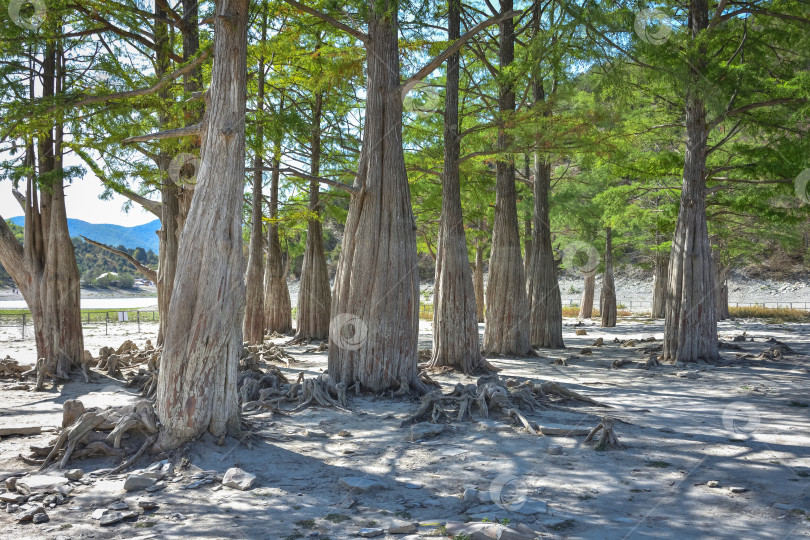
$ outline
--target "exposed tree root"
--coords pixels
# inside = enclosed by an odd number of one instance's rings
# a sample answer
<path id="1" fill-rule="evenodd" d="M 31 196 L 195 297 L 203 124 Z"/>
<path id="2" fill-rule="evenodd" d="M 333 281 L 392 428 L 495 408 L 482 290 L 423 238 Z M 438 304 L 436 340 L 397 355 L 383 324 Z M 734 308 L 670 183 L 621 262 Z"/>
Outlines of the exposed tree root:
<path id="1" fill-rule="evenodd" d="M 65 469 L 72 459 L 78 459 L 94 455 L 108 455 L 123 456 L 130 452 L 121 447 L 122 438 L 129 433 L 138 432 L 148 435 L 147 442 L 151 440 L 149 445 L 144 444 L 133 460 L 138 458 L 153 444 L 158 432 L 157 419 L 150 402 L 145 400 L 119 409 L 112 409 L 101 412 L 94 410 L 85 411 L 83 404 L 77 400 L 68 400 L 63 407 L 63 415 L 64 429 L 48 447 L 31 447 L 32 456 L 20 458 L 27 463 L 38 465 L 42 471 L 59 458 L 59 468 Z M 45 460 L 39 460 L 44 454 Z"/>
<path id="2" fill-rule="evenodd" d="M 590 442 L 601 429 L 602 432 L 599 441 L 595 447 L 596 451 L 600 451 L 610 449 L 622 449 L 623 447 L 614 432 L 614 420 L 607 416 L 603 416 L 600 423 L 589 433 L 584 442 Z"/>
<path id="3" fill-rule="evenodd" d="M 494 412 L 499 413 L 514 424 L 520 426 L 530 433 L 539 435 L 546 434 L 524 416 L 524 411 L 531 412 L 555 407 L 556 399 L 572 399 L 598 406 L 607 406 L 592 399 L 567 389 L 556 383 L 550 382 L 537 384 L 530 380 L 522 382 L 512 379 L 504 381 L 495 374 L 478 378 L 477 385 L 469 385 L 457 384 L 449 394 L 442 394 L 440 390 L 435 390 L 423 396 L 418 410 L 402 422 L 401 427 L 406 427 L 419 422 L 442 423 L 456 421 L 475 421 L 473 413 L 477 412 L 481 417 L 488 418 Z"/>

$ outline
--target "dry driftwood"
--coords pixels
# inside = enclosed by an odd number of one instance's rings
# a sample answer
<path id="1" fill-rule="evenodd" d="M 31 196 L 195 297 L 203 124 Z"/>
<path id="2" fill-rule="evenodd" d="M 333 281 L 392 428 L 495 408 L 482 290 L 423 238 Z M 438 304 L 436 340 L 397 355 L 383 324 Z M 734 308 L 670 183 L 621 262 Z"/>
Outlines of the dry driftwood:
<path id="1" fill-rule="evenodd" d="M 600 422 L 588 435 L 585 440 L 585 442 L 590 442 L 601 429 L 601 435 L 595 449 L 599 451 L 609 449 L 619 449 L 623 448 L 614 431 L 614 420 L 607 416 L 603 416 Z"/>

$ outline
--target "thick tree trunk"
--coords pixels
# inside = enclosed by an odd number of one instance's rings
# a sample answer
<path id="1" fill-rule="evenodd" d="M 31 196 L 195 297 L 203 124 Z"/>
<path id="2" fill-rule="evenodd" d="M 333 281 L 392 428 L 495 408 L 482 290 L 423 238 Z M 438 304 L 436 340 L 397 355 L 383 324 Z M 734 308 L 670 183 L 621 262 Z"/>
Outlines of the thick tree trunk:
<path id="1" fill-rule="evenodd" d="M 728 291 L 728 287 L 727 282 L 730 271 L 730 266 L 724 265 L 722 261 L 721 248 L 717 247 L 712 249 L 714 273 L 714 292 L 716 304 L 716 311 L 718 320 L 727 320 L 730 316 L 729 312 Z"/>
<path id="2" fill-rule="evenodd" d="M 606 227 L 606 234 L 605 266 L 602 283 L 600 298 L 600 305 L 601 327 L 615 327 L 617 318 L 617 303 L 612 262 L 612 231 L 611 227 Z"/>
<path id="3" fill-rule="evenodd" d="M 581 319 L 588 319 L 592 318 L 595 293 L 596 269 L 584 272 L 584 281 L 583 290 L 578 318 Z"/>
<path id="4" fill-rule="evenodd" d="M 466 374 L 484 371 L 484 360 L 480 351 L 475 294 L 469 262 L 462 212 L 459 170 L 460 141 L 459 136 L 459 53 L 448 58 L 445 103 L 444 128 L 444 162 L 442 180 L 442 207 L 437 251 L 434 295 L 433 354 L 429 365 L 433 367 L 450 366 Z M 453 42 L 460 37 L 461 0 L 448 0 L 448 41 Z"/>
<path id="5" fill-rule="evenodd" d="M 562 306 L 551 236 L 549 211 L 550 165 L 542 160 L 539 154 L 536 154 L 534 169 L 534 220 L 533 255 L 530 266 L 529 289 L 531 344 L 536 347 L 553 348 L 564 348 L 562 333 Z"/>
<path id="6" fill-rule="evenodd" d="M 484 247 L 480 240 L 476 241 L 475 264 L 473 277 L 473 281 L 476 303 L 476 318 L 478 323 L 484 323 L 484 316 L 485 297 L 484 286 Z"/>
<path id="7" fill-rule="evenodd" d="M 402 102 L 400 83 L 397 10 L 392 0 L 370 0 L 368 9 L 367 78 L 365 129 L 356 185 L 361 193 L 352 196 L 336 278 L 331 320 L 328 371 L 332 378 L 349 386 L 360 383 L 364 389 L 376 392 L 405 386 L 425 390 L 417 374 L 419 283 L 415 230 L 402 145 Z"/>
<path id="8" fill-rule="evenodd" d="M 257 82 L 256 143 L 255 147 L 251 215 L 251 229 L 247 269 L 245 278 L 246 292 L 245 315 L 243 325 L 243 339 L 252 344 L 262 343 L 264 336 L 264 290 L 263 277 L 264 273 L 263 264 L 262 191 L 263 183 L 263 119 L 265 92 L 265 66 L 263 54 L 259 52 L 260 56 L 258 65 Z M 265 11 L 262 18 L 262 37 L 261 46 L 265 45 L 267 30 L 267 16 Z"/>
<path id="9" fill-rule="evenodd" d="M 514 163 L 505 155 L 496 164 L 496 205 L 488 285 L 486 293 L 486 321 L 483 344 L 484 352 L 491 354 L 507 354 L 520 356 L 530 354 L 531 350 L 529 335 L 529 313 L 518 223 L 516 200 L 515 171 Z M 500 39 L 499 57 L 501 70 L 508 70 L 514 59 L 514 20 L 506 17 L 499 25 Z M 508 115 L 515 111 L 515 94 L 509 82 L 501 82 L 499 89 L 499 110 L 502 115 Z M 498 148 L 505 152 L 510 147 L 511 139 L 505 126 L 501 124 L 498 135 Z M 512 11 L 513 0 L 500 0 L 501 13 Z"/>
<path id="10" fill-rule="evenodd" d="M 265 272 L 264 292 L 265 296 L 264 305 L 264 318 L 265 330 L 270 333 L 275 332 L 286 334 L 292 330 L 291 302 L 287 280 L 287 269 L 282 252 L 278 228 L 278 214 L 279 170 L 281 158 L 281 144 L 279 140 L 275 144 L 275 153 L 271 176 L 271 202 L 270 207 L 271 221 L 268 227 L 268 244 L 267 261 Z"/>
<path id="11" fill-rule="evenodd" d="M 309 187 L 309 209 L 310 215 L 299 290 L 296 336 L 297 339 L 328 339 L 331 304 L 331 293 L 324 248 L 322 225 L 320 217 L 319 184 L 317 180 L 311 180 Z M 321 125 L 323 93 L 315 95 L 315 103 L 313 109 L 311 176 L 316 177 L 320 175 L 321 139 Z"/>
<path id="12" fill-rule="evenodd" d="M 69 378 L 72 367 L 81 363 L 84 349 L 80 309 L 80 281 L 75 255 L 68 231 L 63 183 L 61 176 L 63 126 L 58 124 L 40 136 L 38 148 L 38 173 L 44 188 L 38 191 L 32 174 L 27 179 L 24 206 L 24 242 L 21 246 L 0 216 L 0 259 L 22 294 L 32 314 L 38 358 L 45 358 L 47 371 L 63 379 Z M 45 50 L 42 61 L 42 94 L 45 99 L 62 93 L 64 77 L 63 53 L 52 42 Z M 33 170 L 35 164 L 33 143 L 28 143 L 26 150 L 26 165 Z M 29 97 L 34 98 L 34 87 L 31 81 Z"/>
<path id="13" fill-rule="evenodd" d="M 214 56 L 196 192 L 180 242 L 177 273 L 170 305 L 157 391 L 157 413 L 162 425 L 158 448 L 173 448 L 194 438 L 207 431 L 217 437 L 239 429 L 238 401 L 236 390 L 237 367 L 242 347 L 241 323 L 244 315 L 245 292 L 243 279 L 244 259 L 242 251 L 241 216 L 244 175 L 247 35 L 248 0 L 218 1 L 214 8 Z"/>
<path id="14" fill-rule="evenodd" d="M 685 112 L 687 137 L 680 208 L 671 250 L 663 350 L 661 359 L 674 361 L 693 362 L 701 359 L 709 361 L 719 358 L 716 305 L 714 295 L 714 276 L 705 209 L 705 170 L 708 142 L 705 104 L 700 94 L 704 85 L 705 45 L 701 45 L 690 62 L 689 87 L 687 91 Z M 702 39 L 701 33 L 708 27 L 709 15 L 707 0 L 690 0 L 689 22 L 693 42 Z"/>
<path id="15" fill-rule="evenodd" d="M 665 314 L 666 298 L 667 282 L 669 263 L 669 255 L 665 253 L 656 252 L 654 260 L 653 290 L 652 297 L 651 318 L 664 318 Z"/>

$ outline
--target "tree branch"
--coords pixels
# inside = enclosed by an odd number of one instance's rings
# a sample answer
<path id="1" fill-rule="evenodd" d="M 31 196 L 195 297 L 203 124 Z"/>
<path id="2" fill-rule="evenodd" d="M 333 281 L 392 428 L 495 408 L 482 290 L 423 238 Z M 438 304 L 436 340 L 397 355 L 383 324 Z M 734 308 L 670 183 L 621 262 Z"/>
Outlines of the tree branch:
<path id="1" fill-rule="evenodd" d="M 272 172 L 277 171 L 280 173 L 287 174 L 291 176 L 307 180 L 314 181 L 332 186 L 343 190 L 353 195 L 360 193 L 360 190 L 354 186 L 319 176 L 314 176 L 289 168 L 261 167 L 262 171 Z M 245 172 L 252 172 L 256 170 L 256 168 L 246 168 Z"/>
<path id="2" fill-rule="evenodd" d="M 415 74 L 409 78 L 400 86 L 403 96 L 412 88 L 414 84 L 422 80 L 435 70 L 451 56 L 457 53 L 466 42 L 486 28 L 494 24 L 499 24 L 503 19 L 512 18 L 522 13 L 514 10 L 490 18 L 480 23 L 464 34 L 446 49 L 427 64 Z"/>
<path id="3" fill-rule="evenodd" d="M 337 20 L 326 14 L 309 7 L 294 0 L 284 0 L 290 5 L 304 12 L 314 16 L 347 33 L 364 43 L 367 43 L 369 39 L 368 35 Z"/>
<path id="4" fill-rule="evenodd" d="M 118 250 L 104 244 L 80 235 L 85 241 L 93 245 L 101 248 L 107 251 L 122 257 L 132 264 L 141 274 L 154 283 L 157 283 L 157 271 L 154 270 L 144 265 L 132 256 L 124 251 Z"/>
<path id="5" fill-rule="evenodd" d="M 178 138 L 186 136 L 199 135 L 202 127 L 201 124 L 195 124 L 190 126 L 167 130 L 155 133 L 136 136 L 121 140 L 122 144 L 127 144 L 137 142 L 143 142 L 173 138 Z"/>
<path id="6" fill-rule="evenodd" d="M 26 207 L 26 203 L 25 196 L 20 193 L 17 189 L 13 189 L 12 192 L 13 195 L 20 205 L 24 213 Z"/>
<path id="7" fill-rule="evenodd" d="M 24 265 L 24 256 L 23 247 L 14 235 L 5 220 L 0 215 L 0 263 L 6 270 L 21 291 L 28 281 L 24 279 L 25 274 Z"/>

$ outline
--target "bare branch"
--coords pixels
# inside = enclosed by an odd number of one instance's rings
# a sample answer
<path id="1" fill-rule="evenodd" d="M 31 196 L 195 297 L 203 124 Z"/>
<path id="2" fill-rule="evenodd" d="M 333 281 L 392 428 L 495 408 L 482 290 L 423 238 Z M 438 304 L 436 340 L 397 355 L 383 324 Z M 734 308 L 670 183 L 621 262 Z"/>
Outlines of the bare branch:
<path id="1" fill-rule="evenodd" d="M 154 283 L 157 283 L 157 271 L 154 270 L 142 264 L 129 254 L 123 251 L 115 249 L 102 243 L 90 239 L 84 236 L 80 236 L 87 242 L 101 248 L 107 251 L 122 257 L 132 264 L 141 274 Z"/>

